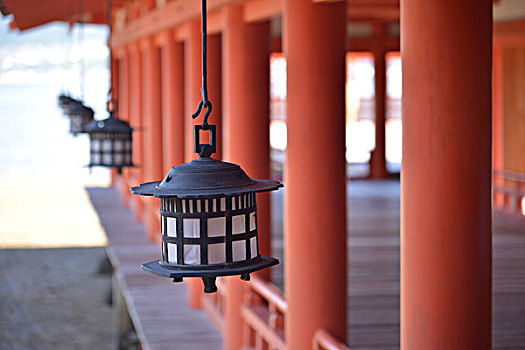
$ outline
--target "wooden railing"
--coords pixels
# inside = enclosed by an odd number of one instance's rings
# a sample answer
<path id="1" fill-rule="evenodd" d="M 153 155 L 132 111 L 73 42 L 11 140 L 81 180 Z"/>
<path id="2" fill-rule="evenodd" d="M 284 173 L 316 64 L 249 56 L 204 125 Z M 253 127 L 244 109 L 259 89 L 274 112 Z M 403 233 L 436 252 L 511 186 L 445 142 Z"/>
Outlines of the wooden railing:
<path id="1" fill-rule="evenodd" d="M 338 340 L 325 330 L 318 330 L 314 335 L 312 343 L 312 350 L 350 350 L 348 346 Z"/>
<path id="2" fill-rule="evenodd" d="M 522 217 L 525 214 L 523 206 L 523 202 L 525 194 L 525 174 L 503 169 L 495 169 L 493 173 L 493 208 L 497 211 Z"/>
<path id="3" fill-rule="evenodd" d="M 287 309 L 287 304 L 280 292 L 270 283 L 262 280 L 256 277 L 252 277 L 249 290 L 245 296 L 245 302 L 241 309 L 242 317 L 244 321 L 244 349 L 251 350 L 251 349 L 260 350 L 264 349 L 273 350 L 283 350 L 286 348 L 284 324 L 284 320 Z"/>
<path id="4" fill-rule="evenodd" d="M 284 298 L 275 286 L 253 275 L 241 309 L 242 318 L 244 322 L 243 337 L 243 350 L 286 350 L 285 331 L 285 319 L 288 306 Z M 224 320 L 224 301 L 226 292 L 224 279 L 217 279 L 218 293 L 204 295 L 202 300 L 204 309 L 221 334 L 223 334 Z M 325 330 L 318 330 L 312 339 L 312 350 L 351 350 L 348 346 L 338 340 Z"/>
<path id="5" fill-rule="evenodd" d="M 210 318 L 220 334 L 223 335 L 224 321 L 224 305 L 226 290 L 225 280 L 221 278 L 216 280 L 217 289 L 218 289 L 216 293 L 207 294 L 203 294 L 202 301 L 202 305 L 204 310 Z"/>

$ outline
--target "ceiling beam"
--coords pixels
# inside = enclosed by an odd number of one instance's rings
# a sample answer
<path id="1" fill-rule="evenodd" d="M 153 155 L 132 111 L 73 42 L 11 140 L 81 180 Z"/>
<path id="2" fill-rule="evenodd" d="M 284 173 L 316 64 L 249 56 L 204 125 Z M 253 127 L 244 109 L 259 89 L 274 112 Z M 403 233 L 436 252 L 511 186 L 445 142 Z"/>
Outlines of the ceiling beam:
<path id="1" fill-rule="evenodd" d="M 264 21 L 276 17 L 280 15 L 282 11 L 282 0 L 249 0 L 244 3 L 243 8 L 243 17 L 244 21 L 248 23 Z"/>

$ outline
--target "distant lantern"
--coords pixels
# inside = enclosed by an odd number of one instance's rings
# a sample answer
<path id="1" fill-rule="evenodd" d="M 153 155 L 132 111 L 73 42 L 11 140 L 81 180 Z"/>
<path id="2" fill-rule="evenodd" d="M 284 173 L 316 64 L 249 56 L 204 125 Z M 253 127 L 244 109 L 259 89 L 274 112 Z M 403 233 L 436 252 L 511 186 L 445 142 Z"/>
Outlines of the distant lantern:
<path id="1" fill-rule="evenodd" d="M 110 112 L 110 117 L 104 120 L 92 120 L 87 127 L 87 131 L 90 139 L 90 160 L 89 167 L 98 166 L 116 168 L 120 174 L 123 167 L 129 167 L 133 166 L 132 159 L 132 129 L 128 123 L 113 116 L 113 112 Z"/>
<path id="2" fill-rule="evenodd" d="M 94 112 L 91 108 L 84 105 L 80 102 L 75 100 L 70 102 L 67 106 L 67 111 L 66 113 L 70 120 L 70 132 L 75 136 L 80 133 L 85 133 L 88 131 L 86 129 L 88 124 L 92 121 L 94 116 Z"/>

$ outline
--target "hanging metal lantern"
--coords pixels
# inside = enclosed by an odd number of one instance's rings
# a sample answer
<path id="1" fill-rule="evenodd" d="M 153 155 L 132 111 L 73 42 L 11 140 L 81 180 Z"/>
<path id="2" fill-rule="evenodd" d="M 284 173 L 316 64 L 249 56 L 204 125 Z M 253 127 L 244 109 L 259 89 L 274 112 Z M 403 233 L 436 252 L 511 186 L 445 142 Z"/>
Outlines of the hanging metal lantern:
<path id="1" fill-rule="evenodd" d="M 87 127 L 87 131 L 90 139 L 90 160 L 89 167 L 98 166 L 117 168 L 120 174 L 123 167 L 132 167 L 132 132 L 133 130 L 127 122 L 113 116 L 113 112 L 110 112 L 110 117 L 104 120 L 92 120 Z"/>
<path id="2" fill-rule="evenodd" d="M 196 118 L 203 108 L 207 109 L 204 116 L 202 125 L 194 125 L 194 151 L 199 155 L 198 159 L 172 168 L 162 181 L 145 183 L 131 189 L 132 194 L 158 197 L 161 201 L 161 210 L 162 258 L 142 265 L 144 270 L 160 276 L 172 278 L 174 282 L 182 282 L 184 277 L 202 277 L 204 284 L 204 293 L 210 293 L 218 291 L 215 284 L 216 276 L 240 275 L 242 280 L 249 280 L 249 273 L 279 264 L 276 258 L 259 255 L 256 193 L 276 190 L 283 186 L 280 182 L 272 180 L 261 180 L 250 178 L 238 165 L 220 161 L 210 157 L 216 150 L 216 126 L 206 123 L 213 107 L 207 96 L 206 44 L 206 1 L 202 0 L 203 49 L 203 76 L 202 99 L 192 117 Z M 199 138 L 200 130 L 209 131 L 210 144 L 201 144 Z"/>
<path id="3" fill-rule="evenodd" d="M 215 151 L 215 125 L 194 126 L 195 150 L 200 155 L 198 159 L 172 168 L 163 181 L 151 182 L 130 189 L 133 194 L 158 197 L 161 201 L 162 258 L 142 265 L 143 269 L 154 274 L 171 278 L 176 282 L 181 282 L 183 277 L 202 277 L 206 293 L 216 292 L 215 280 L 217 276 L 241 275 L 241 279 L 249 280 L 249 273 L 278 264 L 277 259 L 260 255 L 258 247 L 256 193 L 275 190 L 283 185 L 277 181 L 252 179 L 237 165 L 210 158 L 210 154 Z M 210 145 L 199 144 L 198 137 L 200 129 L 210 129 Z"/>
<path id="4" fill-rule="evenodd" d="M 80 133 L 85 133 L 87 125 L 92 121 L 94 116 L 94 112 L 91 108 L 84 105 L 80 102 L 76 101 L 71 101 L 68 105 L 67 110 L 67 114 L 70 120 L 70 132 L 75 136 Z"/>

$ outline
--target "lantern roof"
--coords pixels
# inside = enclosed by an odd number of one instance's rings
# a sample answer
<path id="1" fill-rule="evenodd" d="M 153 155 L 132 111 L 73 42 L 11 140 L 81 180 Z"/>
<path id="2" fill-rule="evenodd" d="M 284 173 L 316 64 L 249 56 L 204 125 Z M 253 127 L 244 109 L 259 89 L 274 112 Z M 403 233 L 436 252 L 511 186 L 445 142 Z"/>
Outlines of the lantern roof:
<path id="1" fill-rule="evenodd" d="M 205 157 L 196 159 L 188 163 L 182 164 L 172 168 L 165 177 L 163 181 L 149 182 L 136 187 L 131 187 L 131 192 L 136 195 L 153 196 L 161 198 L 169 197 L 192 198 L 211 196 L 228 195 L 237 195 L 252 192 L 263 192 L 275 190 L 283 186 L 280 182 L 273 180 L 263 180 L 251 178 L 242 170 L 240 166 L 232 163 L 225 162 L 212 158 Z"/>
<path id="2" fill-rule="evenodd" d="M 64 105 L 69 105 L 67 104 L 74 103 L 80 104 L 82 103 L 78 100 L 77 100 L 66 94 L 60 94 L 58 97 L 59 102 Z"/>
<path id="3" fill-rule="evenodd" d="M 80 102 L 76 100 L 72 100 L 67 106 L 67 114 L 72 115 L 85 115 L 93 117 L 94 113 L 93 109 L 84 105 Z"/>
<path id="4" fill-rule="evenodd" d="M 103 120 L 92 120 L 88 125 L 86 129 L 87 132 L 98 132 L 119 133 L 125 133 L 130 132 L 133 130 L 127 122 L 115 117 L 111 113 L 109 117 Z"/>

